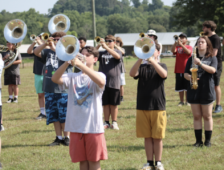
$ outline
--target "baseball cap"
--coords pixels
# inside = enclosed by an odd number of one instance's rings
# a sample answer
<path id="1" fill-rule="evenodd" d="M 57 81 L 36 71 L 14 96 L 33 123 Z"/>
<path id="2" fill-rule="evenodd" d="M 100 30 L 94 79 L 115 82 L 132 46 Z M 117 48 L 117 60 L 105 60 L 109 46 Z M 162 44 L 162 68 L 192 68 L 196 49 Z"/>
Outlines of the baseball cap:
<path id="1" fill-rule="evenodd" d="M 186 37 L 187 39 L 187 35 L 184 33 L 182 33 L 178 36 L 181 37 Z"/>

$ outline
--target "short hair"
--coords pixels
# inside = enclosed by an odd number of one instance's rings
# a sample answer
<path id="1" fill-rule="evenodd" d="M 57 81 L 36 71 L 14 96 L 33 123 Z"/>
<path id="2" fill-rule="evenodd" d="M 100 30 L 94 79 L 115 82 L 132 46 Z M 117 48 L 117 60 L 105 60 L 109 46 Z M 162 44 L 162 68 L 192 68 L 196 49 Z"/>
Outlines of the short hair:
<path id="1" fill-rule="evenodd" d="M 205 39 L 205 40 L 207 44 L 207 48 L 206 52 L 205 57 L 213 57 L 213 47 L 211 42 L 207 36 L 200 36 L 197 40 L 196 46 L 197 46 L 198 40 L 201 38 Z M 197 47 L 196 52 L 198 57 L 199 56 L 198 49 Z"/>
<path id="2" fill-rule="evenodd" d="M 81 41 L 82 40 L 86 42 L 87 41 L 85 37 L 79 37 L 78 40 Z"/>
<path id="3" fill-rule="evenodd" d="M 116 41 L 119 41 L 120 43 L 121 48 L 123 46 L 123 42 L 121 38 L 120 37 L 116 37 Z"/>
<path id="4" fill-rule="evenodd" d="M 217 26 L 214 21 L 208 20 L 210 21 L 206 21 L 203 23 L 203 27 L 211 28 L 211 31 L 215 31 L 217 27 Z"/>
<path id="5" fill-rule="evenodd" d="M 84 47 L 80 50 L 80 54 L 85 48 L 87 50 L 89 54 L 93 54 L 95 58 L 96 56 L 98 59 L 99 55 L 99 51 L 94 47 L 90 46 L 86 46 Z"/>
<path id="6" fill-rule="evenodd" d="M 53 33 L 51 37 L 62 37 L 66 35 L 66 33 L 64 32 L 56 32 L 54 33 Z"/>
<path id="7" fill-rule="evenodd" d="M 112 35 L 108 35 L 105 37 L 105 41 L 107 39 L 113 39 L 111 40 L 116 41 L 116 38 Z"/>
<path id="8" fill-rule="evenodd" d="M 161 49 L 160 45 L 161 44 L 159 44 L 156 42 L 155 41 L 155 46 L 158 51 L 160 51 L 160 47 Z"/>

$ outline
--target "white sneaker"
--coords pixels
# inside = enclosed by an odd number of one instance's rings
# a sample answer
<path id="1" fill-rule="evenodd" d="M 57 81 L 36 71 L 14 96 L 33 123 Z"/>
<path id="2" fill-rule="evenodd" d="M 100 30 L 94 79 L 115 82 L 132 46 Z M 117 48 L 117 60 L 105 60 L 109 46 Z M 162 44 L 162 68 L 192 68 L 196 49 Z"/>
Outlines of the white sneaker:
<path id="1" fill-rule="evenodd" d="M 13 99 L 9 98 L 7 102 L 8 103 L 12 103 L 13 101 Z"/>
<path id="2" fill-rule="evenodd" d="M 4 131 L 5 130 L 3 125 L 1 125 L 1 131 Z"/>
<path id="3" fill-rule="evenodd" d="M 154 166 L 150 166 L 149 163 L 145 163 L 147 164 L 144 164 L 142 168 L 139 170 L 154 170 Z"/>
<path id="4" fill-rule="evenodd" d="M 165 170 L 162 163 L 160 161 L 159 163 L 158 161 L 157 166 L 155 166 L 155 170 Z"/>
<path id="5" fill-rule="evenodd" d="M 112 122 L 111 127 L 112 129 L 119 130 L 119 128 L 117 122 Z"/>
<path id="6" fill-rule="evenodd" d="M 104 124 L 104 129 L 106 129 L 110 128 L 110 125 L 108 123 L 104 122 L 103 126 Z"/>

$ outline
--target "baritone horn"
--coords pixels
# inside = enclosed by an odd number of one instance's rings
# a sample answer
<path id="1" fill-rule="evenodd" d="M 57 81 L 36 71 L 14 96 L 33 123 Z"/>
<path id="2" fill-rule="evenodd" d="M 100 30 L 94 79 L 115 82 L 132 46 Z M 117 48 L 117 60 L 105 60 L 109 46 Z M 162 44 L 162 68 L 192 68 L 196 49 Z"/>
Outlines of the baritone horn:
<path id="1" fill-rule="evenodd" d="M 22 20 L 18 19 L 14 19 L 10 21 L 5 25 L 4 32 L 4 36 L 6 40 L 10 43 L 15 44 L 16 48 L 15 50 L 16 52 L 9 50 L 8 47 L 0 45 L 0 51 L 3 52 L 10 52 L 3 58 L 4 60 L 4 69 L 5 69 L 11 66 L 18 56 L 19 52 L 18 48 L 22 45 L 21 44 L 22 41 L 25 37 L 27 33 L 27 27 L 25 23 Z"/>
<path id="2" fill-rule="evenodd" d="M 139 38 L 141 39 L 137 40 L 134 46 L 134 52 L 137 57 L 141 59 L 149 59 L 152 55 L 153 57 L 153 55 L 155 51 L 155 45 L 154 41 L 150 38 L 146 37 L 142 37 L 144 38 Z"/>
<path id="3" fill-rule="evenodd" d="M 56 46 L 56 53 L 59 59 L 63 61 L 68 61 L 72 60 L 76 57 L 84 64 L 86 64 L 86 60 L 85 56 L 80 53 L 79 52 L 80 45 L 79 41 L 75 36 L 71 35 L 65 35 L 67 36 L 63 36 L 58 42 Z"/>
<path id="4" fill-rule="evenodd" d="M 48 24 L 48 29 L 51 34 L 54 34 L 56 32 L 65 32 L 65 33 L 69 30 L 70 26 L 70 20 L 66 15 L 62 14 L 58 14 L 54 16 L 50 19 L 50 20 Z"/>

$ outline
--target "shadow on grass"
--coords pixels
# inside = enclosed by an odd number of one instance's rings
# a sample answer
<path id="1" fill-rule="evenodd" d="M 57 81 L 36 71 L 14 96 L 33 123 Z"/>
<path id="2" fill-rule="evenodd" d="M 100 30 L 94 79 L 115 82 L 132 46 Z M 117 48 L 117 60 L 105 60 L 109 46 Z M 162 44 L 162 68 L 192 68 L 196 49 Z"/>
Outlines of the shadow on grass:
<path id="1" fill-rule="evenodd" d="M 192 128 L 177 128 L 171 129 L 167 128 L 166 131 L 168 132 L 172 132 L 170 133 L 175 132 L 182 131 L 195 130 Z"/>
<path id="2" fill-rule="evenodd" d="M 216 114 L 214 115 L 213 113 L 212 117 L 215 118 L 219 118 L 224 117 L 224 114 Z"/>
<path id="3" fill-rule="evenodd" d="M 117 116 L 117 118 L 122 118 L 127 119 L 136 118 L 136 116 L 134 115 L 130 115 L 126 116 Z"/>
<path id="4" fill-rule="evenodd" d="M 135 108 L 119 108 L 119 112 L 121 110 L 136 110 L 136 106 Z"/>
<path id="5" fill-rule="evenodd" d="M 39 144 L 35 145 L 23 145 L 19 144 L 17 145 L 2 145 L 2 149 L 7 148 L 11 148 L 24 147 L 50 147 L 46 144 L 47 145 L 37 145 Z"/>
<path id="6" fill-rule="evenodd" d="M 28 131 L 24 131 L 20 132 L 23 134 L 34 133 L 32 132 L 37 133 L 42 133 L 49 132 L 53 132 L 55 130 L 30 130 Z"/>

